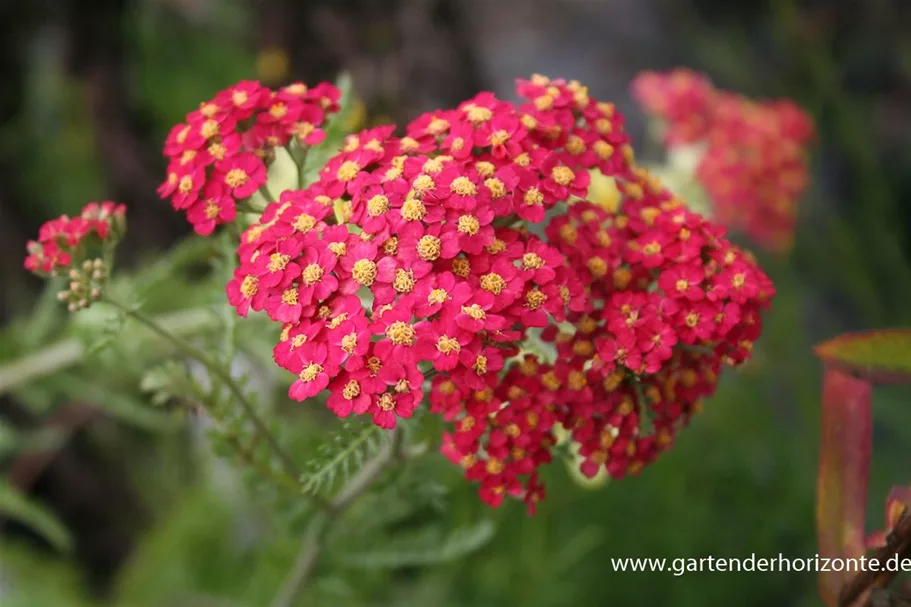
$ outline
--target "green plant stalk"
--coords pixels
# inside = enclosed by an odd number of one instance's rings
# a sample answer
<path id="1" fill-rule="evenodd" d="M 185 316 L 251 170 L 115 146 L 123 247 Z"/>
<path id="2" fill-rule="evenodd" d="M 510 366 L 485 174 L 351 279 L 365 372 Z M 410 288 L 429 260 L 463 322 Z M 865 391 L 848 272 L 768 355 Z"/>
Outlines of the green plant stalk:
<path id="1" fill-rule="evenodd" d="M 86 357 L 88 349 L 79 337 L 74 337 L 61 340 L 26 356 L 0 367 L 0 395 L 8 393 L 19 387 L 77 364 Z M 187 335 L 203 331 L 213 324 L 214 320 L 210 310 L 203 308 L 194 308 L 157 316 L 153 320 L 171 335 Z"/>
<path id="2" fill-rule="evenodd" d="M 253 425 L 255 433 L 259 439 L 265 441 L 278 459 L 287 475 L 296 480 L 300 478 L 300 472 L 291 458 L 280 446 L 240 387 L 228 371 L 202 351 L 170 332 L 154 318 L 135 308 L 124 304 L 105 295 L 102 300 L 119 309 L 157 334 L 170 342 L 187 355 L 204 365 L 211 374 L 221 380 L 241 406 L 245 415 Z"/>
<path id="3" fill-rule="evenodd" d="M 393 440 L 378 454 L 364 465 L 357 475 L 353 477 L 329 503 L 327 508 L 314 514 L 306 530 L 301 548 L 279 591 L 271 603 L 271 607 L 292 607 L 295 600 L 311 578 L 323 549 L 323 539 L 336 523 L 340 515 L 362 495 L 371 488 L 389 464 L 404 457 L 404 434 L 400 428 L 393 431 Z"/>

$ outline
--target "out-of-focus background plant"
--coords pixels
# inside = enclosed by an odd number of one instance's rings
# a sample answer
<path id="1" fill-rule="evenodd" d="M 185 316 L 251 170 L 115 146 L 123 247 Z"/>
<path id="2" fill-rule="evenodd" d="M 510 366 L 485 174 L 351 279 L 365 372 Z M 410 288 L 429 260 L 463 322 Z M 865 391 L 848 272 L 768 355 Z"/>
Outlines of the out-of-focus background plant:
<path id="1" fill-rule="evenodd" d="M 534 72 L 579 79 L 624 111 L 641 156 L 660 164 L 667 158 L 629 90 L 637 73 L 684 65 L 708 75 L 717 87 L 757 98 L 788 97 L 811 112 L 816 124 L 810 189 L 802 198 L 794 243 L 785 254 L 757 252 L 778 293 L 751 365 L 726 379 L 671 454 L 635 478 L 587 492 L 560 473 L 549 476 L 549 496 L 531 520 L 517 503 L 489 513 L 450 464 L 430 458 L 406 474 L 438 479 L 416 503 L 402 503 L 392 489 L 361 506 L 360 518 L 401 519 L 401 531 L 365 549 L 358 529 L 345 530 L 350 556 L 339 551 L 318 578 L 318 597 L 343 604 L 396 605 L 723 604 L 819 604 L 815 573 L 618 573 L 610 571 L 610 557 L 811 556 L 816 555 L 814 516 L 821 394 L 820 367 L 809 346 L 842 331 L 911 324 L 911 182 L 911 45 L 911 11 L 901 2 L 766 2 L 540 0 L 290 1 L 125 0 L 15 3 L 1 8 L 0 257 L 3 285 L 0 301 L 0 513 L 0 605 L 266 605 L 283 579 L 303 534 L 275 534 L 290 521 L 273 519 L 268 493 L 249 498 L 232 468 L 208 456 L 204 429 L 151 405 L 160 394 L 147 364 L 165 346 L 131 325 L 99 342 L 94 328 L 109 321 L 90 310 L 72 318 L 20 268 L 25 242 L 45 219 L 60 213 L 77 213 L 85 201 L 109 198 L 130 203 L 131 235 L 122 246 L 123 263 L 137 270 L 121 284 L 174 331 L 186 335 L 237 331 L 251 361 L 268 357 L 271 346 L 255 322 L 234 323 L 209 312 L 213 280 L 225 282 L 209 265 L 217 241 L 184 241 L 189 226 L 154 195 L 164 168 L 159 151 L 168 129 L 203 99 L 243 78 L 258 78 L 269 85 L 334 79 L 342 69 L 351 74 L 359 101 L 348 116 L 352 125 L 406 120 L 439 106 L 448 107 L 485 89 L 510 99 L 513 79 Z M 868 489 L 875 505 L 907 474 L 907 389 L 878 387 L 873 391 L 876 450 Z M 885 528 L 883 513 L 875 507 L 868 511 L 868 529 Z M 152 266 L 144 261 L 173 246 L 175 252 Z M 276 378 L 259 372 L 265 394 Z"/>

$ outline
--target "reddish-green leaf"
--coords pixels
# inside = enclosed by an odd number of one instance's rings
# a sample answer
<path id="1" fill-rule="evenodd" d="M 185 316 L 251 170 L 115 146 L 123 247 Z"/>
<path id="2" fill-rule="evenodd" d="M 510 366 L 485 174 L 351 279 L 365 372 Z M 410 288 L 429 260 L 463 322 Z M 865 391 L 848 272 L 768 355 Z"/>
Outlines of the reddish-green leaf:
<path id="1" fill-rule="evenodd" d="M 860 557 L 865 551 L 865 521 L 867 489 L 872 436 L 871 385 L 869 381 L 855 377 L 839 368 L 826 365 L 823 388 L 821 443 L 817 492 L 817 533 L 820 556 L 831 558 Z M 830 571 L 820 573 L 820 591 L 827 605 L 834 607 L 840 590 L 851 573 Z"/>
<path id="2" fill-rule="evenodd" d="M 877 383 L 902 383 L 911 382 L 911 329 L 887 329 L 844 334 L 816 346 L 814 352 L 828 364 Z"/>

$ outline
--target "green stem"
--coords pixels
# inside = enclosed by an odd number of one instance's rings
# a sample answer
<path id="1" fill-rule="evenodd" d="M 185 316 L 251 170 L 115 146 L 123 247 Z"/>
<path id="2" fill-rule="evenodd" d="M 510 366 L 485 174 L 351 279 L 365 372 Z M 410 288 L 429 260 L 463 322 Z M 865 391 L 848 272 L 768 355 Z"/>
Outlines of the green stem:
<path id="1" fill-rule="evenodd" d="M 311 520 L 305 532 L 304 539 L 297 557 L 282 586 L 272 602 L 270 607 L 291 607 L 314 573 L 319 558 L 323 550 L 323 541 L 326 535 L 337 522 L 340 515 L 352 505 L 356 500 L 370 489 L 390 463 L 404 457 L 404 433 L 398 428 L 393 431 L 393 439 L 386 448 L 365 464 L 358 474 L 349 481 L 323 511 L 317 512 Z"/>
<path id="2" fill-rule="evenodd" d="M 121 310 L 163 338 L 169 341 L 191 358 L 195 359 L 206 367 L 210 374 L 221 380 L 240 405 L 246 416 L 254 426 L 256 437 L 266 442 L 280 462 L 286 474 L 295 480 L 300 478 L 300 472 L 295 464 L 278 443 L 240 387 L 231 375 L 224 367 L 213 360 L 205 353 L 186 341 L 170 332 L 154 318 L 134 307 L 126 305 L 105 295 L 102 300 Z"/>
<path id="3" fill-rule="evenodd" d="M 87 349 L 82 340 L 74 337 L 61 340 L 24 357 L 0 367 L 0 396 L 19 387 L 77 364 L 87 356 Z M 204 330 L 210 326 L 214 320 L 209 310 L 197 308 L 157 316 L 154 320 L 159 325 L 166 328 L 168 332 L 177 335 L 190 334 Z"/>

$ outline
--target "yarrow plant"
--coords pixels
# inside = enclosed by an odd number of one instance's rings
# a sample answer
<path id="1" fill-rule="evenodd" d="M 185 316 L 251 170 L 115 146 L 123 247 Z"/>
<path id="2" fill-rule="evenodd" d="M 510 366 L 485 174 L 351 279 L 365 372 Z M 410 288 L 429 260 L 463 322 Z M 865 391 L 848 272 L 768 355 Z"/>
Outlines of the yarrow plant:
<path id="1" fill-rule="evenodd" d="M 207 100 L 171 131 L 164 148 L 170 166 L 159 192 L 205 237 L 223 225 L 239 232 L 233 276 L 225 294 L 238 315 L 263 314 L 275 324 L 274 362 L 293 379 L 287 396 L 296 402 L 323 402 L 339 418 L 363 416 L 384 431 L 394 431 L 423 409 L 446 422 L 440 450 L 478 485 L 481 499 L 496 508 L 507 496 L 523 500 L 532 514 L 546 490 L 538 470 L 569 446 L 576 452 L 581 473 L 591 477 L 603 472 L 615 478 L 636 474 L 671 447 L 678 432 L 714 391 L 722 369 L 746 362 L 762 328 L 761 312 L 772 302 L 774 287 L 751 254 L 728 242 L 724 228 L 694 212 L 637 163 L 622 115 L 612 104 L 598 101 L 578 82 L 536 76 L 517 82 L 518 103 L 506 102 L 485 91 L 451 109 L 424 113 L 400 130 L 384 125 L 349 135 L 308 184 L 307 155 L 323 139 L 327 117 L 339 110 L 340 91 L 332 84 L 297 84 L 273 91 L 255 82 L 242 82 Z M 77 245 L 54 221 L 45 227 L 25 266 L 45 272 Z M 280 154 L 293 159 L 299 172 L 298 186 L 273 192 L 270 172 Z M 613 180 L 619 197 L 611 205 L 587 200 L 593 173 Z M 82 214 L 102 240 L 101 216 L 122 221 L 122 206 Z M 62 268 L 83 259 L 66 257 Z"/>
<path id="2" fill-rule="evenodd" d="M 800 203 L 808 183 L 807 146 L 814 136 L 814 126 L 810 117 L 790 99 L 753 100 L 731 92 L 716 89 L 708 78 L 689 69 L 678 68 L 667 73 L 645 72 L 637 77 L 632 86 L 633 95 L 647 113 L 661 121 L 663 144 L 671 150 L 698 148 L 694 177 L 707 196 L 714 219 L 732 230 L 743 233 L 763 248 L 775 252 L 785 252 L 792 247 Z"/>

